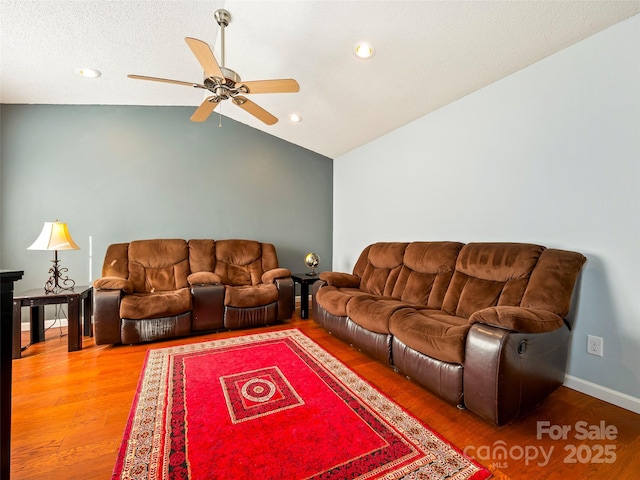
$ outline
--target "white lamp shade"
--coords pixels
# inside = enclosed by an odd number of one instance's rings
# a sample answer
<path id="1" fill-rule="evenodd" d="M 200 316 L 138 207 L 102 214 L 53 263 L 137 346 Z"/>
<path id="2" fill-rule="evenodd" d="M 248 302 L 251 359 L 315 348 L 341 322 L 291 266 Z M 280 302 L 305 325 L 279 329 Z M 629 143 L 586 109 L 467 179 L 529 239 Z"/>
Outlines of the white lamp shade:
<path id="1" fill-rule="evenodd" d="M 55 221 L 57 222 L 45 222 L 42 230 L 39 236 L 32 245 L 27 248 L 30 250 L 78 250 L 80 248 L 71 237 L 66 223 Z"/>

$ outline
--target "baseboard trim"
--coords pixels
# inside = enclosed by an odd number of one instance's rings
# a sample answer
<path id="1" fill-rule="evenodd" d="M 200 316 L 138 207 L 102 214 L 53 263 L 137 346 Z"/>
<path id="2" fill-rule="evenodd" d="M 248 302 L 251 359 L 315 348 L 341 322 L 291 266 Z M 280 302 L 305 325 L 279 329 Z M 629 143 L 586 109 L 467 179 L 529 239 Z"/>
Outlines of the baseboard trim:
<path id="1" fill-rule="evenodd" d="M 47 320 L 44 322 L 44 326 L 45 330 L 53 326 L 57 323 L 59 326 L 63 327 L 67 327 L 68 325 L 68 320 L 65 318 L 57 320 Z M 27 322 L 22 322 L 21 325 L 21 331 L 30 331 L 30 324 Z"/>
<path id="2" fill-rule="evenodd" d="M 569 375 L 565 375 L 564 386 L 599 399 L 612 404 L 631 411 L 640 414 L 640 399 L 624 393 L 610 389 L 606 387 Z"/>

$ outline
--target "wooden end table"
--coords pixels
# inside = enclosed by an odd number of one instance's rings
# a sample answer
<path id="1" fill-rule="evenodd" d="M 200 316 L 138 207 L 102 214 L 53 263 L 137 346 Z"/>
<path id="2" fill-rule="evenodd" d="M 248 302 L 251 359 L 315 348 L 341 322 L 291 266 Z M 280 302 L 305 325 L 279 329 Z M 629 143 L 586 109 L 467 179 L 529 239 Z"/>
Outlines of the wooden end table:
<path id="1" fill-rule="evenodd" d="M 309 315 L 309 307 L 308 302 L 309 298 L 309 286 L 319 279 L 319 274 L 315 274 L 311 275 L 306 273 L 294 273 L 291 277 L 295 283 L 301 284 L 301 292 L 300 315 L 301 319 L 308 319 Z"/>
<path id="2" fill-rule="evenodd" d="M 22 307 L 30 307 L 30 322 L 31 344 L 44 341 L 44 305 L 68 304 L 68 352 L 82 350 L 82 339 L 83 331 L 80 320 L 80 312 L 82 307 L 85 336 L 93 336 L 92 321 L 92 310 L 93 290 L 91 286 L 75 286 L 73 290 L 54 293 L 45 293 L 44 288 L 32 289 L 13 296 L 13 346 L 12 351 L 13 359 L 21 359 L 21 313 Z"/>

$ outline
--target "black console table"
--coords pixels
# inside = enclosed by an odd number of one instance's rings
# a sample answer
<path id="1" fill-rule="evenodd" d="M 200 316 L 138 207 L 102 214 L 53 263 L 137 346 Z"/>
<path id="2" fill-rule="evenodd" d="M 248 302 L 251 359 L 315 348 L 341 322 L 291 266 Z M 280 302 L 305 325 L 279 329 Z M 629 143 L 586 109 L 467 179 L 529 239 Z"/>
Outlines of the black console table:
<path id="1" fill-rule="evenodd" d="M 12 372 L 13 315 L 13 299 L 14 283 L 23 277 L 24 271 L 0 270 L 0 392 L 0 480 L 8 480 L 10 476 L 10 450 L 11 428 Z"/>

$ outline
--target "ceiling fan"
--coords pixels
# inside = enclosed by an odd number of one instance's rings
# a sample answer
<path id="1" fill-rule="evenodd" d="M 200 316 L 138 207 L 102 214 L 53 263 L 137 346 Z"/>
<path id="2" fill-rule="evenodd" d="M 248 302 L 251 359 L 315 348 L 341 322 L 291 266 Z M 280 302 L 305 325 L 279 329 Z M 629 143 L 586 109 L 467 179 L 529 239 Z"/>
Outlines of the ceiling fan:
<path id="1" fill-rule="evenodd" d="M 208 44 L 203 41 L 189 37 L 184 38 L 187 44 L 204 70 L 204 77 L 203 84 L 176 80 L 129 74 L 128 78 L 169 83 L 208 90 L 212 95 L 207 97 L 191 116 L 191 121 L 198 122 L 205 122 L 221 101 L 230 99 L 234 104 L 268 125 L 273 125 L 279 120 L 270 113 L 244 96 L 248 94 L 275 93 L 290 93 L 299 91 L 299 85 L 295 79 L 281 79 L 250 81 L 242 82 L 239 75 L 234 71 L 225 67 L 225 28 L 229 24 L 231 17 L 229 12 L 223 9 L 219 9 L 214 12 L 214 17 L 221 28 L 221 64 L 218 63 Z"/>

